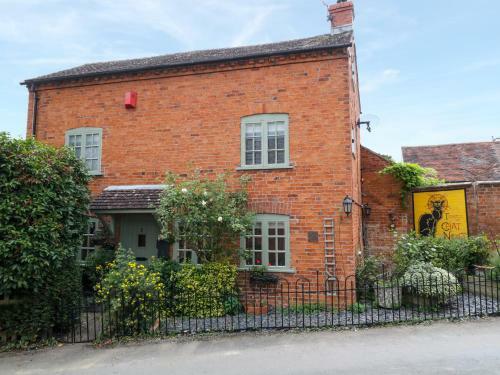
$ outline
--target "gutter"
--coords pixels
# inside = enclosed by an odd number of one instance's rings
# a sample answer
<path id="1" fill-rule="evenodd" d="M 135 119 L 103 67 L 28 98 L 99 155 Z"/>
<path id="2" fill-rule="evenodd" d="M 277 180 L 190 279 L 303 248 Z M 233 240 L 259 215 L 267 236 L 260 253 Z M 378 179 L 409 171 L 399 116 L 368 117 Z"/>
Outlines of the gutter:
<path id="1" fill-rule="evenodd" d="M 276 55 L 288 55 L 296 53 L 304 53 L 320 51 L 321 50 L 338 49 L 351 47 L 354 43 L 350 42 L 342 45 L 326 47 L 328 46 L 317 47 L 306 49 L 298 49 L 285 51 L 281 52 L 277 51 L 273 53 L 260 53 L 228 58 L 216 58 L 195 62 L 171 64 L 163 64 L 154 66 L 134 68 L 109 70 L 110 71 L 88 73 L 73 75 L 58 77 L 52 77 L 37 79 L 29 79 L 19 83 L 21 85 L 29 85 L 35 83 L 44 83 L 60 81 L 64 81 L 81 78 L 86 78 L 118 74 L 132 73 L 146 71 L 169 68 L 177 68 L 210 63 L 232 61 L 238 61 L 255 58 L 264 57 L 268 57 Z"/>

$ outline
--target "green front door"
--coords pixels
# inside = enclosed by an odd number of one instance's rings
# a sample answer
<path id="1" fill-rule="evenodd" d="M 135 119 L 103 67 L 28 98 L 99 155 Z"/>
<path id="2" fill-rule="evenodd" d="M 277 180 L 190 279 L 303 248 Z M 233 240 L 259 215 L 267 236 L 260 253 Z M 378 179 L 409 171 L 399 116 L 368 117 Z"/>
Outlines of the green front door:
<path id="1" fill-rule="evenodd" d="M 121 227 L 121 243 L 124 248 L 133 250 L 134 254 L 136 255 L 137 261 L 144 262 L 148 260 L 153 256 L 157 256 L 158 251 L 157 246 L 158 237 L 160 232 L 159 225 L 152 214 L 131 214 L 122 216 Z"/>

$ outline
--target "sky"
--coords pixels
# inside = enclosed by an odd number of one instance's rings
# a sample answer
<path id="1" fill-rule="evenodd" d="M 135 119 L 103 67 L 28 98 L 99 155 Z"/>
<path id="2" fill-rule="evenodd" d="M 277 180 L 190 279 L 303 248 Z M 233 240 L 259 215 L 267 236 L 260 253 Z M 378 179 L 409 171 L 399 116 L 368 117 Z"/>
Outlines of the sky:
<path id="1" fill-rule="evenodd" d="M 500 12 L 500 2 L 483 0 L 431 0 L 413 1 L 389 0 L 355 0 L 355 36 L 357 48 L 363 118 L 372 120 L 372 132 L 362 131 L 362 143 L 376 152 L 392 155 L 396 160 L 401 160 L 401 146 L 487 141 L 500 136 L 500 33 L 497 25 Z M 26 79 L 87 63 L 157 55 L 183 51 L 266 43 L 324 34 L 330 31 L 324 3 L 332 3 L 336 0 L 24 0 L 0 0 L 0 130 L 17 137 L 25 137 L 27 106 L 27 89 L 18 83 Z"/>

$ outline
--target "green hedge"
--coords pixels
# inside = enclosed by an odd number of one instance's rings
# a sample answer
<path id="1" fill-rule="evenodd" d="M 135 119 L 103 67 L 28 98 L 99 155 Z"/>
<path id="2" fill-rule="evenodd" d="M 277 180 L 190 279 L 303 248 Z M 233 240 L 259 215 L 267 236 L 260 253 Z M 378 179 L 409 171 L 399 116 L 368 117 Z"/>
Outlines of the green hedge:
<path id="1" fill-rule="evenodd" d="M 0 327 L 11 335 L 17 336 L 24 342 L 36 340 L 48 335 L 55 329 L 63 328 L 71 323 L 74 305 L 80 303 L 81 278 L 75 259 L 87 221 L 88 204 L 90 195 L 87 186 L 89 179 L 85 165 L 67 148 L 56 149 L 31 139 L 26 140 L 9 138 L 4 132 L 0 134 L 0 294 L 26 301 L 16 305 L 3 305 L 0 309 Z"/>

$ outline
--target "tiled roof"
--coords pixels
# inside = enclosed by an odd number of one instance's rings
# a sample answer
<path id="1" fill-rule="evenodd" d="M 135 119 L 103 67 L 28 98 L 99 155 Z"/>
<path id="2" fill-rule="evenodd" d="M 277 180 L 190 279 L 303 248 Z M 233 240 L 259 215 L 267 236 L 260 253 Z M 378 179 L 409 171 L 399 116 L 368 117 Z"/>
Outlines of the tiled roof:
<path id="1" fill-rule="evenodd" d="M 133 186 L 111 186 L 107 188 L 98 196 L 93 200 L 90 206 L 90 211 L 102 211 L 125 210 L 144 210 L 156 208 L 159 202 L 161 193 L 164 189 L 164 185 L 135 185 Z"/>
<path id="2" fill-rule="evenodd" d="M 61 80 L 75 78 L 121 73 L 196 64 L 234 60 L 298 52 L 302 52 L 351 46 L 352 40 L 352 30 L 338 34 L 328 34 L 307 38 L 274 43 L 240 47 L 219 49 L 204 50 L 171 54 L 152 57 L 96 63 L 92 63 L 26 80 L 22 84 Z"/>
<path id="3" fill-rule="evenodd" d="M 417 163 L 425 167 L 433 167 L 438 173 L 439 177 L 444 179 L 448 182 L 481 181 L 491 181 L 500 180 L 500 142 L 480 142 L 476 143 L 469 143 L 429 146 L 407 147 L 402 148 L 404 162 Z"/>

